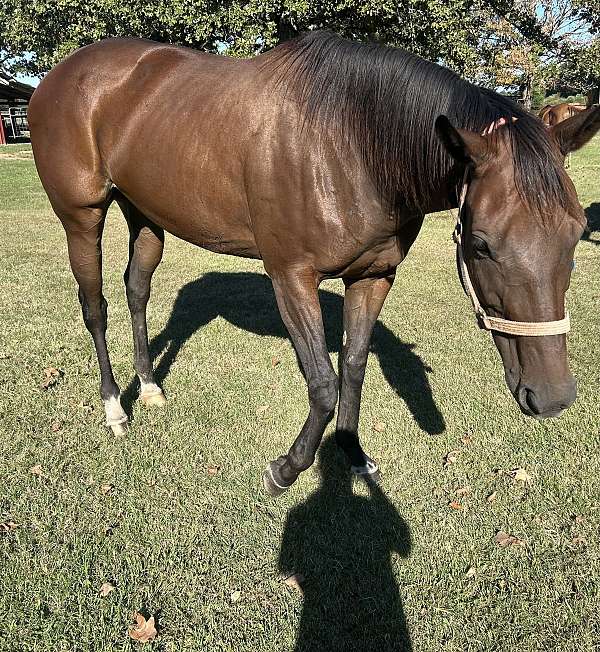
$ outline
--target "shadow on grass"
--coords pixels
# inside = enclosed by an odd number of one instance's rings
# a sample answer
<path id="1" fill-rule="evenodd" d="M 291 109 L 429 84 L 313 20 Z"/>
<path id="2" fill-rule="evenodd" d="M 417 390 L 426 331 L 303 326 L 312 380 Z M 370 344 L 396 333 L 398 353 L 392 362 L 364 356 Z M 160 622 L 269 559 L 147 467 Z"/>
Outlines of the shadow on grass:
<path id="1" fill-rule="evenodd" d="M 412 648 L 398 585 L 393 572 L 392 555 L 407 558 L 411 550 L 411 540 L 409 528 L 380 487 L 376 485 L 369 487 L 369 497 L 355 495 L 352 490 L 352 479 L 332 436 L 323 441 L 319 452 L 318 467 L 321 478 L 321 485 L 305 502 L 293 508 L 287 515 L 279 556 L 279 567 L 285 576 L 295 573 L 303 575 L 303 607 L 296 640 L 295 652 L 410 652 Z"/>
<path id="2" fill-rule="evenodd" d="M 600 231 L 600 202 L 594 202 L 584 210 L 587 220 L 587 228 L 581 239 L 600 246 L 600 239 L 596 239 L 591 237 L 592 232 L 596 231 Z"/>
<path id="3" fill-rule="evenodd" d="M 256 334 L 287 338 L 287 332 L 280 317 L 270 279 L 265 275 L 253 273 L 223 273 L 211 272 L 187 284 L 180 289 L 167 324 L 161 333 L 152 339 L 150 346 L 152 360 L 160 359 L 155 369 L 156 382 L 162 384 L 184 343 L 198 330 L 219 316 L 240 328 Z M 377 356 L 386 380 L 407 405 L 421 429 L 431 434 L 440 434 L 445 428 L 445 422 L 433 398 L 427 374 L 432 371 L 413 350 L 416 345 L 400 341 L 381 321 L 376 321 L 370 350 Z M 319 295 L 324 317 L 327 343 L 329 352 L 339 352 L 342 340 L 343 324 L 342 319 L 343 297 L 321 289 Z M 128 413 L 137 394 L 137 381 L 133 380 L 122 395 L 123 406 Z M 198 360 L 198 364 L 212 364 L 212 360 Z"/>

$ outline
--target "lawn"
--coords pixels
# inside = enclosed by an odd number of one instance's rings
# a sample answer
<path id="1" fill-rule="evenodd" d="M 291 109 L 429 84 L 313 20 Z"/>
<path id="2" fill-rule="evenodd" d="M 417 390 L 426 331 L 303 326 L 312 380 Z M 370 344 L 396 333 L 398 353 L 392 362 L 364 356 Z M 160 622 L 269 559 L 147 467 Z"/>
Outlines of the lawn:
<path id="1" fill-rule="evenodd" d="M 593 230 L 577 249 L 577 264 L 568 298 L 573 325 L 569 340 L 572 368 L 579 382 L 578 402 L 559 419 L 537 422 L 522 416 L 504 384 L 502 367 L 489 335 L 478 330 L 455 273 L 451 214 L 431 216 L 399 274 L 376 329 L 364 390 L 361 426 L 365 449 L 378 461 L 384 476 L 380 491 L 350 480 L 334 448 L 326 441 L 318 463 L 283 497 L 273 501 L 262 492 L 261 476 L 265 463 L 288 449 L 306 414 L 306 390 L 260 263 L 214 255 L 168 236 L 164 260 L 155 275 L 148 320 L 160 379 L 169 401 L 163 410 L 148 410 L 134 401 L 130 323 L 121 279 L 127 256 L 127 230 L 118 209 L 111 209 L 104 239 L 105 293 L 109 303 L 109 346 L 116 375 L 134 419 L 125 437 L 115 438 L 104 425 L 95 354 L 81 318 L 61 227 L 48 205 L 27 146 L 0 147 L 0 546 L 0 652 L 133 650 L 141 646 L 127 636 L 135 611 L 155 618 L 160 635 L 146 648 L 169 651 L 304 652 L 345 651 L 592 651 L 600 646 L 600 423 L 599 383 L 600 137 L 574 156 L 571 171 Z M 341 282 L 326 282 L 321 292 L 330 350 L 336 359 L 341 337 Z M 63 374 L 52 387 L 42 389 L 46 369 L 54 366 Z M 303 574 L 303 594 L 281 578 L 293 573 Z M 499 532 L 516 537 L 503 547 L 496 542 Z M 99 588 L 108 581 L 115 588 L 103 597 Z"/>

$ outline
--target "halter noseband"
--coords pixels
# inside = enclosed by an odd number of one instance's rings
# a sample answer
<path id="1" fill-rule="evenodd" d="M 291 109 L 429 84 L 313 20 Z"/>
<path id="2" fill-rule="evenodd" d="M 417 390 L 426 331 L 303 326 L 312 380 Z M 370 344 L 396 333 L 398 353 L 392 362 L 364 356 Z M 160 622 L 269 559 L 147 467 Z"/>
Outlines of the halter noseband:
<path id="1" fill-rule="evenodd" d="M 453 239 L 457 246 L 457 266 L 465 293 L 470 299 L 480 326 L 486 330 L 493 331 L 519 336 L 538 336 L 566 334 L 570 329 L 570 319 L 568 313 L 565 309 L 565 316 L 562 320 L 541 322 L 527 322 L 515 321 L 487 315 L 478 299 L 472 284 L 466 263 L 464 259 L 463 243 L 462 241 L 464 204 L 468 188 L 468 167 L 464 175 L 458 203 L 457 222 L 453 234 Z"/>

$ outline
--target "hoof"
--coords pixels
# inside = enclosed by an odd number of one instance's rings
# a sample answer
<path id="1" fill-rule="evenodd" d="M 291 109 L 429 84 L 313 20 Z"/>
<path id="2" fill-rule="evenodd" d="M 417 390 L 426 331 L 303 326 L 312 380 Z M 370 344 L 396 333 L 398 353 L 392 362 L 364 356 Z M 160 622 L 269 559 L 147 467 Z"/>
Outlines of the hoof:
<path id="1" fill-rule="evenodd" d="M 163 392 L 161 391 L 148 394 L 142 394 L 138 397 L 145 406 L 164 406 L 166 403 L 166 399 Z"/>
<path id="2" fill-rule="evenodd" d="M 273 463 L 270 463 L 267 467 L 263 474 L 263 486 L 267 494 L 272 497 L 277 497 L 279 496 L 289 489 L 289 486 L 283 486 L 279 484 L 274 480 L 273 475 L 272 467 Z"/>
<path id="3" fill-rule="evenodd" d="M 362 478 L 368 485 L 379 485 L 382 479 L 377 464 L 371 459 L 367 458 L 367 463 L 363 466 L 351 466 L 351 472 L 358 477 Z"/>
<path id="4" fill-rule="evenodd" d="M 118 423 L 108 425 L 112 432 L 115 437 L 121 437 L 126 435 L 127 431 L 127 421 L 125 421 Z"/>

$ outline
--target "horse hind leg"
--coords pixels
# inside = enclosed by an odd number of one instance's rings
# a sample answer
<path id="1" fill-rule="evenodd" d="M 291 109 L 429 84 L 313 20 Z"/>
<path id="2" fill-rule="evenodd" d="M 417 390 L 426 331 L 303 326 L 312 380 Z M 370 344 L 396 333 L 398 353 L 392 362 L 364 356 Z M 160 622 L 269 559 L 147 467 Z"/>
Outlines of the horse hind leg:
<path id="1" fill-rule="evenodd" d="M 140 382 L 140 400 L 146 405 L 164 405 L 166 401 L 163 391 L 155 381 L 149 349 L 146 312 L 150 294 L 152 276 L 162 257 L 164 245 L 164 231 L 150 221 L 128 200 L 120 192 L 115 197 L 126 219 L 130 231 L 129 252 L 129 261 L 124 276 L 127 297 L 132 323 L 134 347 L 134 367 Z"/>
<path id="2" fill-rule="evenodd" d="M 107 303 L 102 293 L 102 264 L 101 241 L 107 208 L 106 204 L 101 207 L 89 207 L 57 211 L 66 231 L 71 268 L 79 287 L 78 295 L 82 310 L 84 322 L 93 339 L 100 369 L 100 393 L 105 407 L 106 423 L 116 435 L 121 435 L 126 431 L 127 417 L 121 405 L 119 388 L 114 378 L 106 342 L 107 316 Z"/>

